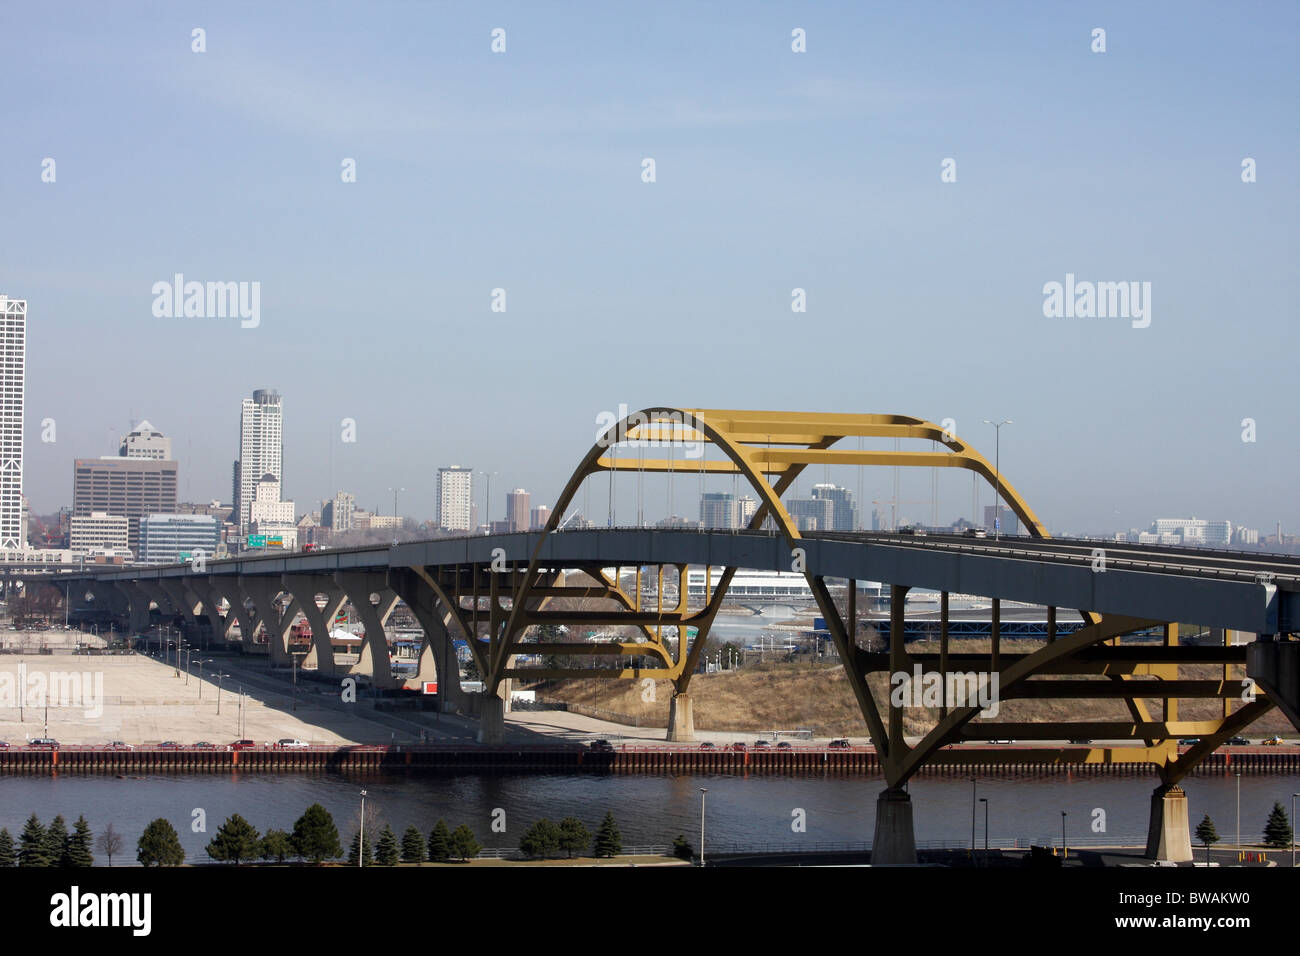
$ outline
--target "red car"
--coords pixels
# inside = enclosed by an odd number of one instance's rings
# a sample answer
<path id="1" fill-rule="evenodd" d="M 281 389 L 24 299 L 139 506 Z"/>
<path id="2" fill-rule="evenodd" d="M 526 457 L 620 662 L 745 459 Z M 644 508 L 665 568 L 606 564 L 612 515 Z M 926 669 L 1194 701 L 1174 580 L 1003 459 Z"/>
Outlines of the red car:
<path id="1" fill-rule="evenodd" d="M 235 740 L 230 746 L 230 749 L 237 751 L 256 748 L 257 746 L 256 741 L 249 739 Z"/>

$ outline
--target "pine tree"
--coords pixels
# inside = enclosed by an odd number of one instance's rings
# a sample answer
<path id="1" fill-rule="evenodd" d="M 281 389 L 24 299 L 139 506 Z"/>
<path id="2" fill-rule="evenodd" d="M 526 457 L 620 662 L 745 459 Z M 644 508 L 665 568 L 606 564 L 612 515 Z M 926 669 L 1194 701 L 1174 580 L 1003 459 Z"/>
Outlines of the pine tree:
<path id="1" fill-rule="evenodd" d="M 258 854 L 260 847 L 260 837 L 257 830 L 244 818 L 238 814 L 233 814 L 220 827 L 206 849 L 209 856 L 215 860 L 232 862 L 236 866 L 242 860 L 251 860 Z"/>
<path id="2" fill-rule="evenodd" d="M 477 856 L 481 848 L 473 833 L 467 825 L 461 824 L 456 828 L 451 837 L 452 854 L 463 861 Z"/>
<path id="3" fill-rule="evenodd" d="M 411 824 L 405 829 L 402 841 L 402 862 L 410 864 L 418 864 L 425 861 L 425 841 L 418 828 Z"/>
<path id="4" fill-rule="evenodd" d="M 48 852 L 48 847 L 45 831 L 34 812 L 27 821 L 19 838 L 19 865 L 23 867 L 47 867 L 52 865 Z"/>
<path id="5" fill-rule="evenodd" d="M 376 860 L 380 866 L 396 866 L 399 860 L 399 849 L 397 837 L 389 825 L 385 824 L 379 836 L 376 851 Z"/>
<path id="6" fill-rule="evenodd" d="M 295 824 L 291 838 L 296 854 L 319 865 L 324 859 L 334 859 L 342 855 L 337 828 L 329 812 L 318 802 L 308 808 Z"/>
<path id="7" fill-rule="evenodd" d="M 0 867 L 13 867 L 17 865 L 17 853 L 15 847 L 14 841 L 7 828 L 0 828 Z"/>
<path id="8" fill-rule="evenodd" d="M 526 856 L 545 859 L 560 847 L 560 832 L 558 827 L 547 818 L 542 818 L 533 824 L 520 840 L 519 848 Z"/>
<path id="9" fill-rule="evenodd" d="M 610 858 L 619 854 L 622 849 L 621 834 L 615 822 L 612 812 L 607 812 L 601 824 L 594 842 L 593 853 L 597 858 Z"/>
<path id="10" fill-rule="evenodd" d="M 674 857 L 685 860 L 690 860 L 693 856 L 693 849 L 690 843 L 686 839 L 683 834 L 679 834 L 673 843 L 672 848 Z"/>
<path id="11" fill-rule="evenodd" d="M 268 829 L 262 839 L 260 846 L 260 854 L 262 859 L 282 864 L 288 856 L 293 855 L 294 851 L 292 839 L 289 833 L 278 829 Z"/>
<path id="12" fill-rule="evenodd" d="M 93 842 L 93 835 L 88 824 L 83 815 L 78 817 L 75 823 L 73 832 L 69 839 L 65 866 L 79 868 L 92 867 L 94 862 L 92 850 Z"/>
<path id="13" fill-rule="evenodd" d="M 591 842 L 591 835 L 580 820 L 575 817 L 567 817 L 559 823 L 558 845 L 559 849 L 566 851 L 568 857 L 572 858 L 575 852 L 582 852 Z"/>
<path id="14" fill-rule="evenodd" d="M 144 866 L 156 865 L 160 866 L 179 865 L 184 862 L 185 855 L 174 827 L 165 818 L 157 818 L 147 826 L 137 844 L 137 861 Z"/>
<path id="15" fill-rule="evenodd" d="M 1288 847 L 1292 844 L 1293 832 L 1286 810 L 1280 802 L 1275 802 L 1264 829 L 1264 842 L 1266 846 L 1278 848 Z"/>
<path id="16" fill-rule="evenodd" d="M 444 820 L 440 818 L 431 832 L 428 841 L 427 847 L 428 851 L 427 855 L 430 862 L 445 862 L 450 858 L 452 850 L 451 839 L 451 833 Z"/>
<path id="17" fill-rule="evenodd" d="M 348 865 L 355 867 L 359 865 L 369 866 L 374 866 L 374 854 L 372 841 L 366 841 L 362 846 L 361 837 L 361 831 L 359 830 L 354 833 L 350 846 L 347 858 Z M 359 854 L 364 851 L 364 864 L 359 864 Z"/>
<path id="18" fill-rule="evenodd" d="M 1220 840 L 1213 822 L 1207 812 L 1195 831 L 1195 837 L 1205 846 L 1206 852 L 1206 863 L 1209 864 L 1209 847 Z"/>
<path id="19" fill-rule="evenodd" d="M 69 840 L 69 836 L 65 819 L 57 814 L 45 831 L 46 849 L 50 866 L 65 867 Z"/>

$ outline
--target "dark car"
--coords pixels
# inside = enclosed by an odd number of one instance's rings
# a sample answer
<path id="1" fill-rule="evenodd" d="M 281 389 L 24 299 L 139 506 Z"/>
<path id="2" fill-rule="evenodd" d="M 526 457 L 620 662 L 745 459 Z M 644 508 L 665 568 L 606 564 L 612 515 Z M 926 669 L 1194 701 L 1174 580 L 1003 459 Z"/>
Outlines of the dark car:
<path id="1" fill-rule="evenodd" d="M 1239 736 L 1234 736 L 1227 741 L 1227 744 L 1231 746 L 1249 746 L 1250 744 L 1249 739 Z"/>
<path id="2" fill-rule="evenodd" d="M 770 749 L 770 743 L 764 740 L 756 740 L 752 746 L 756 749 Z"/>
<path id="3" fill-rule="evenodd" d="M 700 750 L 716 750 L 716 746 L 713 742 L 705 741 L 700 744 Z"/>
<path id="4" fill-rule="evenodd" d="M 0 741 L 0 750 L 6 750 L 10 748 L 10 744 L 5 741 Z"/>
<path id="5" fill-rule="evenodd" d="M 829 749 L 850 749 L 851 745 L 848 739 L 835 739 L 830 741 L 829 746 L 828 744 Z"/>
<path id="6" fill-rule="evenodd" d="M 605 739 L 600 739 L 593 741 L 590 745 L 590 749 L 595 752 L 612 752 L 614 749 L 611 743 Z"/>
<path id="7" fill-rule="evenodd" d="M 27 749 L 55 750 L 59 749 L 59 744 L 57 740 L 50 738 L 33 738 L 28 741 L 27 745 Z"/>
<path id="8" fill-rule="evenodd" d="M 167 740 L 169 741 L 164 741 L 158 744 L 158 749 L 179 749 L 181 745 L 177 741 Z"/>
<path id="9" fill-rule="evenodd" d="M 787 741 L 782 741 L 776 744 L 776 748 L 779 750 L 788 750 L 793 749 L 791 743 Z"/>
<path id="10" fill-rule="evenodd" d="M 210 742 L 204 741 L 199 741 L 192 745 L 193 749 L 199 749 L 212 750 L 216 749 L 215 745 Z"/>
<path id="11" fill-rule="evenodd" d="M 1198 744 L 1201 740 L 1198 738 L 1183 738 L 1179 740 L 1179 746 L 1190 746 Z"/>

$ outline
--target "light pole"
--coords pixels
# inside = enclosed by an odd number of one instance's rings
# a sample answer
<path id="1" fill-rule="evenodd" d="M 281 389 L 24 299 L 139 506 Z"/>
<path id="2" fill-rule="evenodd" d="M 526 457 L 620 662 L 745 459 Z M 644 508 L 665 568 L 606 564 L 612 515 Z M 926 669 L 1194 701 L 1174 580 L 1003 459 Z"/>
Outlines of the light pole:
<path id="1" fill-rule="evenodd" d="M 707 792 L 707 788 L 698 788 L 701 795 L 701 808 L 700 853 L 700 866 L 705 866 L 705 801 Z"/>
<path id="2" fill-rule="evenodd" d="M 988 826 L 988 814 L 989 802 L 987 798 L 980 798 L 980 802 L 984 804 L 985 816 L 984 858 L 986 863 L 988 858 L 988 843 L 989 839 Z"/>
<path id="3" fill-rule="evenodd" d="M 1236 808 L 1237 826 L 1236 845 L 1239 850 L 1241 846 L 1240 811 L 1240 784 L 1241 774 L 1238 770 L 1235 775 L 1236 777 Z"/>
<path id="4" fill-rule="evenodd" d="M 1296 863 L 1296 836 L 1294 828 L 1295 824 L 1295 817 L 1296 799 L 1300 794 L 1292 793 L 1292 811 L 1291 820 L 1293 832 L 1292 845 L 1292 858 L 1291 865 L 1294 870 Z"/>
<path id="5" fill-rule="evenodd" d="M 1066 823 L 1067 811 L 1061 811 L 1062 823 L 1062 859 L 1063 861 L 1068 858 L 1068 849 L 1066 846 Z"/>
<path id="6" fill-rule="evenodd" d="M 479 474 L 486 478 L 485 491 L 485 501 L 484 524 L 487 528 L 490 535 L 491 531 L 490 510 L 490 478 L 500 473 L 480 471 Z"/>
<path id="7" fill-rule="evenodd" d="M 398 493 L 407 490 L 403 487 L 399 488 L 391 488 L 387 489 L 393 493 L 394 501 L 394 518 L 396 519 L 398 512 Z"/>
<path id="8" fill-rule="evenodd" d="M 358 861 L 358 867 L 362 867 L 364 862 L 364 834 L 365 814 L 364 810 L 367 791 L 363 789 L 360 791 L 361 803 L 361 818 L 359 830 Z"/>
<path id="9" fill-rule="evenodd" d="M 221 694 L 222 686 L 222 682 L 225 674 L 219 670 L 218 677 L 218 690 L 217 707 L 216 712 L 218 716 L 220 713 Z"/>
<path id="10" fill-rule="evenodd" d="M 1003 425 L 1015 423 L 1010 420 L 1003 420 L 995 423 L 989 419 L 983 422 L 995 426 L 995 493 L 994 510 L 995 540 L 1000 539 L 1000 429 Z"/>

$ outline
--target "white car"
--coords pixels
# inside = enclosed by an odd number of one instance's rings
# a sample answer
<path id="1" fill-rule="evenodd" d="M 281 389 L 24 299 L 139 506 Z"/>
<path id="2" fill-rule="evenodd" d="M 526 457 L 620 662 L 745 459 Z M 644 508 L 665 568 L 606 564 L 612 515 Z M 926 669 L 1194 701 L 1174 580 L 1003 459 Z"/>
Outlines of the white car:
<path id="1" fill-rule="evenodd" d="M 298 739 L 286 738 L 279 739 L 275 746 L 281 749 L 303 749 L 308 747 L 307 743 Z"/>

